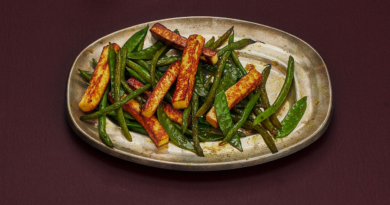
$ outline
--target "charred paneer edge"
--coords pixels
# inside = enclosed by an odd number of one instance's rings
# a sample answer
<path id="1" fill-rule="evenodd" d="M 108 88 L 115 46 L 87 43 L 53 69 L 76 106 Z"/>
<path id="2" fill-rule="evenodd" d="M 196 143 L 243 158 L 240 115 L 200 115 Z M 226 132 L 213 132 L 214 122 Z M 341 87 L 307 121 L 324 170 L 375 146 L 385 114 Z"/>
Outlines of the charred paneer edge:
<path id="1" fill-rule="evenodd" d="M 182 111 L 174 109 L 172 105 L 162 100 L 164 112 L 166 113 L 169 119 L 181 125 L 182 123 L 183 114 Z M 143 84 L 134 78 L 130 78 L 127 82 L 129 86 L 133 89 L 138 89 L 145 85 L 143 85 Z M 148 99 L 151 93 L 151 91 L 147 90 L 149 91 L 145 91 L 141 96 L 145 99 Z"/>
<path id="2" fill-rule="evenodd" d="M 168 29 L 160 23 L 157 23 L 152 26 L 150 30 L 153 36 L 164 42 L 164 43 L 173 47 L 179 50 L 183 51 L 185 48 L 188 40 L 180 35 L 175 33 Z M 202 54 L 200 58 L 201 60 L 213 65 L 215 65 L 218 61 L 218 55 L 216 51 L 208 48 L 203 48 L 202 50 Z"/>
<path id="3" fill-rule="evenodd" d="M 109 81 L 110 81 L 110 73 L 108 63 L 108 55 L 109 47 L 107 44 L 103 49 L 98 63 L 91 78 L 90 83 L 79 103 L 79 107 L 80 107 L 82 111 L 87 112 L 94 110 L 98 105 L 101 99 Z M 116 44 L 112 44 L 116 52 L 121 48 Z"/>
<path id="4" fill-rule="evenodd" d="M 175 109 L 184 109 L 188 107 L 191 99 L 195 81 L 195 74 L 196 74 L 200 56 L 204 45 L 205 39 L 200 35 L 190 35 L 187 41 L 187 44 L 183 52 L 178 78 L 176 84 L 176 88 L 172 100 L 172 104 Z"/>
<path id="5" fill-rule="evenodd" d="M 179 60 L 177 60 L 177 61 L 170 65 L 170 67 L 166 70 L 149 97 L 146 102 L 143 106 L 141 113 L 144 116 L 149 118 L 154 115 L 155 111 L 156 111 L 158 106 L 172 85 L 175 81 L 179 73 L 180 65 L 181 64 Z"/>
<path id="6" fill-rule="evenodd" d="M 123 108 L 122 109 L 127 112 L 133 117 L 142 125 L 147 132 L 149 136 L 155 144 L 158 147 L 163 145 L 169 142 L 169 137 L 168 135 L 155 116 L 153 116 L 150 118 L 145 117 L 141 115 L 141 113 L 140 104 L 135 100 L 131 100 L 121 107 Z M 114 103 L 113 98 L 109 94 L 109 99 L 111 103 Z"/>
<path id="7" fill-rule="evenodd" d="M 239 102 L 247 96 L 258 86 L 259 86 L 262 80 L 262 75 L 255 69 L 251 69 L 248 74 L 247 74 L 243 77 L 234 85 L 227 90 L 225 92 L 226 97 L 228 102 L 229 110 L 231 109 Z M 218 127 L 218 123 L 216 115 L 214 106 L 213 106 L 206 116 L 206 121 L 210 123 L 213 127 L 217 128 Z"/>

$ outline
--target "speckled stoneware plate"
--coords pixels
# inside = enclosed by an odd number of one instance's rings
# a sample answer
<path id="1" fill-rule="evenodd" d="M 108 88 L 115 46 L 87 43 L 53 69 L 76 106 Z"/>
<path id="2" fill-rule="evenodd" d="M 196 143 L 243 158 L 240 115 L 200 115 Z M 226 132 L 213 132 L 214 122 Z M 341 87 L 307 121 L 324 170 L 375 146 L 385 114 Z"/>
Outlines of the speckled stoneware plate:
<path id="1" fill-rule="evenodd" d="M 107 35 L 97 40 L 84 49 L 77 57 L 69 73 L 67 85 L 67 99 L 68 119 L 73 129 L 81 138 L 94 147 L 110 155 L 133 162 L 150 166 L 168 169 L 194 171 L 225 170 L 251 166 L 260 164 L 284 157 L 304 148 L 319 138 L 324 132 L 329 124 L 332 111 L 332 91 L 330 77 L 326 66 L 320 55 L 306 42 L 288 33 L 265 25 L 234 19 L 215 17 L 181 17 L 177 18 L 159 20 L 136 25 Z M 287 137 L 280 139 L 276 139 L 276 144 L 279 150 L 277 154 L 272 154 L 264 142 L 261 136 L 257 134 L 242 138 L 243 153 L 227 145 L 220 147 L 217 142 L 202 142 L 201 145 L 204 151 L 205 157 L 199 157 L 193 153 L 179 148 L 172 144 L 168 144 L 158 148 L 153 143 L 149 137 L 132 132 L 133 142 L 128 142 L 121 133 L 120 128 L 108 120 L 107 125 L 107 132 L 115 145 L 113 149 L 106 147 L 99 139 L 96 120 L 85 122 L 78 120 L 84 114 L 77 105 L 88 85 L 79 74 L 78 69 L 91 70 L 91 58 L 99 59 L 103 47 L 112 41 L 122 46 L 130 36 L 147 25 L 151 26 L 158 22 L 172 30 L 178 29 L 183 36 L 187 37 L 192 34 L 199 34 L 205 37 L 206 41 L 213 36 L 217 37 L 221 35 L 232 26 L 234 27 L 236 41 L 243 38 L 249 38 L 265 42 L 265 44 L 256 43 L 239 50 L 239 56 L 244 67 L 248 62 L 258 65 L 259 71 L 263 70 L 263 65 L 271 63 L 273 67 L 267 85 L 267 89 L 271 103 L 275 100 L 284 81 L 288 56 L 292 55 L 295 59 L 295 78 L 292 89 L 286 101 L 278 111 L 277 117 L 282 120 L 293 103 L 304 96 L 308 96 L 307 109 L 301 121 L 293 132 Z M 149 32 L 146 38 L 144 47 L 148 47 L 156 41 Z"/>

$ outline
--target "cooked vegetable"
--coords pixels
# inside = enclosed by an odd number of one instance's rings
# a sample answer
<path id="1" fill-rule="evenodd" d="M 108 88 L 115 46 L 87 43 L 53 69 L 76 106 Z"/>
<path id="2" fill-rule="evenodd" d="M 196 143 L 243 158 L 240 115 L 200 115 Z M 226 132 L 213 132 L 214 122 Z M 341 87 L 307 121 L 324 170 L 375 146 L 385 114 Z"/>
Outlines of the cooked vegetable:
<path id="1" fill-rule="evenodd" d="M 126 111 L 138 121 L 144 128 L 150 137 L 157 147 L 158 147 L 165 144 L 169 142 L 169 136 L 155 116 L 153 116 L 150 118 L 145 117 L 141 115 L 140 105 L 137 101 L 133 100 L 131 100 L 124 104 L 122 108 Z"/>
<path id="2" fill-rule="evenodd" d="M 127 54 L 127 58 L 132 59 L 144 59 L 148 60 L 152 59 L 156 52 L 161 49 L 164 45 L 162 42 L 158 41 L 156 43 L 149 47 L 143 50 L 135 52 L 129 53 Z"/>
<path id="3" fill-rule="evenodd" d="M 231 51 L 245 46 L 251 44 L 255 43 L 257 42 L 251 39 L 243 39 L 241 40 L 240 40 L 236 42 L 230 44 L 226 46 L 219 50 L 218 51 L 218 56 L 222 56 L 226 51 Z"/>
<path id="4" fill-rule="evenodd" d="M 201 107 L 196 114 L 196 117 L 199 117 L 203 115 L 212 105 L 216 92 L 216 91 L 219 86 L 220 81 L 222 76 L 223 71 L 225 67 L 226 61 L 228 58 L 230 54 L 230 52 L 226 52 L 221 58 L 218 63 L 217 70 L 216 75 L 215 73 L 213 84 L 206 99 L 204 103 Z"/>
<path id="5" fill-rule="evenodd" d="M 215 41 L 215 37 L 213 35 L 212 38 L 206 42 L 204 46 L 205 48 L 209 48 Z"/>
<path id="6" fill-rule="evenodd" d="M 162 103 L 163 103 L 164 112 L 166 113 L 170 120 L 171 120 L 181 125 L 182 123 L 182 119 L 183 115 L 182 111 L 174 109 L 171 104 L 168 103 L 163 101 Z M 145 85 L 133 78 L 131 78 L 127 81 L 129 85 L 129 86 L 133 88 L 134 89 L 138 89 Z M 148 99 L 151 94 L 151 91 L 146 90 L 143 94 L 142 96 L 146 99 Z"/>
<path id="7" fill-rule="evenodd" d="M 150 88 L 150 86 L 152 85 L 148 84 L 130 94 L 122 98 L 120 101 L 116 102 L 109 106 L 92 114 L 81 116 L 80 119 L 81 120 L 83 121 L 97 118 L 102 115 L 108 112 L 113 111 L 119 108 L 125 104 L 132 99 L 141 94 L 146 90 Z"/>
<path id="8" fill-rule="evenodd" d="M 286 77 L 285 81 L 282 87 L 281 91 L 278 96 L 273 105 L 269 108 L 265 110 L 262 114 L 257 116 L 253 123 L 254 124 L 256 124 L 266 119 L 271 115 L 276 112 L 276 111 L 281 105 L 287 96 L 288 93 L 291 87 L 292 82 L 294 75 L 294 59 L 291 55 L 289 58 L 289 59 Z"/>
<path id="9" fill-rule="evenodd" d="M 92 58 L 92 68 L 95 69 L 95 67 L 96 67 L 98 63 L 96 59 Z"/>
<path id="10" fill-rule="evenodd" d="M 158 67 L 162 66 L 169 65 L 177 61 L 177 60 L 181 60 L 182 57 L 180 56 L 171 56 L 166 58 L 160 59 L 158 60 L 156 66 Z M 149 62 L 146 62 L 149 67 L 151 64 L 150 60 Z"/>
<path id="11" fill-rule="evenodd" d="M 209 47 L 210 49 L 214 50 L 220 46 L 221 45 L 222 45 L 225 40 L 227 40 L 231 33 L 233 32 L 234 26 L 233 26 L 225 32 L 222 36 Z"/>
<path id="12" fill-rule="evenodd" d="M 219 124 L 219 126 L 224 135 L 226 136 L 231 128 L 233 127 L 233 121 L 231 117 L 226 97 L 224 92 L 223 91 L 219 93 L 218 93 L 215 98 L 214 105 L 216 114 Z M 232 138 L 228 139 L 229 144 L 236 148 L 240 151 L 242 152 L 243 151 L 240 138 L 237 133 L 232 137 Z"/>
<path id="13" fill-rule="evenodd" d="M 95 69 L 91 79 L 90 84 L 84 94 L 79 103 L 79 107 L 80 107 L 82 111 L 87 112 L 94 110 L 98 105 L 104 93 L 110 78 L 110 73 L 108 67 L 108 54 L 109 46 L 105 46 L 101 54 L 98 64 Z M 115 43 L 115 49 L 119 50 L 119 45 L 118 47 Z"/>
<path id="14" fill-rule="evenodd" d="M 175 81 L 179 73 L 180 63 L 180 61 L 177 61 L 169 67 L 162 77 L 149 97 L 143 107 L 142 110 L 141 114 L 146 117 L 150 118 L 155 112 L 156 111 L 158 106 L 167 92 Z"/>
<path id="15" fill-rule="evenodd" d="M 221 144 L 223 144 L 227 142 L 235 135 L 237 131 L 245 122 L 251 113 L 253 108 L 257 101 L 260 96 L 260 95 L 259 91 L 249 102 L 244 110 L 240 120 L 234 125 L 231 127 L 226 135 L 226 137 L 222 140 Z"/>
<path id="16" fill-rule="evenodd" d="M 83 71 L 85 70 L 78 69 L 80 73 L 80 74 L 85 80 L 89 82 L 91 79 L 92 74 L 91 76 L 90 73 L 87 72 L 89 71 Z"/>
<path id="17" fill-rule="evenodd" d="M 266 66 L 262 72 L 263 77 L 263 81 L 260 86 L 260 94 L 262 102 L 265 107 L 263 108 L 267 109 L 271 106 L 270 105 L 268 97 L 266 90 L 266 82 L 270 73 L 271 67 L 270 63 L 269 65 Z M 272 114 L 269 118 L 269 119 L 276 128 L 281 129 L 282 129 L 282 126 L 275 114 Z"/>
<path id="18" fill-rule="evenodd" d="M 150 72 L 151 79 L 152 89 L 155 89 L 156 84 L 155 80 L 156 82 L 155 72 L 156 74 L 156 65 L 157 61 L 162 53 L 166 50 L 168 46 L 166 45 L 165 45 L 158 51 L 157 51 L 152 60 Z M 157 105 L 156 108 L 157 110 Z"/>
<path id="19" fill-rule="evenodd" d="M 136 79 L 144 84 L 147 84 L 148 82 L 136 72 L 130 68 L 126 67 L 126 69 L 130 75 L 132 77 L 136 78 Z"/>
<path id="20" fill-rule="evenodd" d="M 186 131 L 189 124 L 189 119 L 191 112 L 192 108 L 191 110 L 191 104 L 186 108 L 185 108 L 183 112 L 182 127 L 181 126 L 182 130 L 183 135 Z"/>
<path id="21" fill-rule="evenodd" d="M 172 104 L 175 109 L 182 109 L 187 108 L 190 102 L 192 94 L 195 81 L 195 75 L 197 71 L 197 67 L 199 62 L 199 58 L 201 54 L 205 39 L 199 35 L 191 35 L 188 39 L 186 46 L 184 50 L 179 73 L 178 78 L 176 84 L 176 88 L 172 100 Z"/>
<path id="22" fill-rule="evenodd" d="M 114 49 L 113 43 L 112 45 L 110 41 L 109 43 L 109 48 L 108 59 L 108 63 L 110 71 L 110 81 L 111 93 L 114 94 L 114 90 L 115 84 L 114 86 L 115 75 L 115 71 L 116 59 L 117 51 L 120 49 Z M 114 45 L 116 45 L 115 43 Z"/>
<path id="23" fill-rule="evenodd" d="M 127 48 L 123 47 L 117 55 L 116 58 L 116 66 L 115 70 L 114 87 L 115 85 L 114 91 L 115 95 L 114 96 L 114 101 L 116 102 L 120 101 L 120 92 L 119 92 L 121 85 L 121 78 L 125 78 L 121 75 L 124 75 L 125 63 L 126 56 L 127 52 Z M 128 129 L 124 118 L 123 111 L 121 107 L 119 107 L 116 112 L 117 114 L 117 119 L 124 135 L 127 140 L 131 142 L 132 141 L 132 137 Z"/>
<path id="24" fill-rule="evenodd" d="M 177 34 L 168 29 L 164 26 L 158 23 L 155 23 L 150 30 L 153 36 L 164 42 L 164 43 L 173 47 L 181 51 L 185 50 L 186 45 L 187 47 L 188 39 Z M 202 48 L 201 51 L 202 55 L 200 59 L 204 61 L 213 65 L 217 63 L 218 59 L 217 52 L 211 49 L 206 48 Z"/>
<path id="25" fill-rule="evenodd" d="M 198 107 L 198 100 L 199 102 L 198 96 L 195 92 L 191 100 L 192 113 L 192 136 L 194 147 L 196 151 L 197 154 L 204 157 L 203 149 L 201 147 L 199 142 L 198 129 L 198 119 L 195 115 L 197 111 Z M 186 128 L 183 127 L 184 133 Z"/>
<path id="26" fill-rule="evenodd" d="M 305 96 L 295 103 L 291 108 L 285 117 L 282 122 L 282 129 L 278 130 L 278 134 L 274 137 L 277 138 L 281 138 L 286 136 L 292 132 L 298 124 L 305 112 L 307 105 L 307 96 Z"/>
<path id="27" fill-rule="evenodd" d="M 162 104 L 160 104 L 157 110 L 157 114 L 159 121 L 169 136 L 169 138 L 173 143 L 179 147 L 190 151 L 195 152 L 195 148 L 194 147 L 188 140 L 180 131 L 180 130 L 176 128 L 176 126 L 172 123 L 163 110 Z"/>
<path id="28" fill-rule="evenodd" d="M 260 85 L 262 79 L 262 75 L 255 69 L 253 69 L 246 75 L 242 78 L 234 85 L 224 92 L 228 101 L 229 109 L 232 109 L 236 104 L 242 100 L 258 86 Z M 216 128 L 218 127 L 218 122 L 215 113 L 215 109 L 211 107 L 211 110 L 207 113 L 206 118 L 207 122 L 208 122 L 213 126 Z"/>
<path id="29" fill-rule="evenodd" d="M 100 116 L 98 120 L 98 124 L 99 136 L 103 143 L 109 147 L 114 147 L 110 138 L 106 132 L 106 116 L 105 114 L 101 116 Z M 100 110 L 105 108 L 107 104 L 107 96 L 110 89 L 109 90 L 109 86 L 108 86 L 105 91 L 101 100 L 98 107 L 99 109 Z"/>
<path id="30" fill-rule="evenodd" d="M 149 26 L 148 24 L 146 27 L 140 30 L 131 36 L 123 46 L 124 48 L 125 46 L 128 50 L 128 53 L 130 53 L 138 49 L 139 46 L 145 37 L 147 33 Z"/>

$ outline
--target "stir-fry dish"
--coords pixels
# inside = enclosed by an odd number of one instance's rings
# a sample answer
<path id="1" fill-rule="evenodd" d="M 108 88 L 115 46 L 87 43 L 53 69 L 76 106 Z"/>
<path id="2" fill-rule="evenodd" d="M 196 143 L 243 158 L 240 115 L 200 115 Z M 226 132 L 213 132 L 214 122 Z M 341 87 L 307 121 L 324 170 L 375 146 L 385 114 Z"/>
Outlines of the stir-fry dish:
<path id="1" fill-rule="evenodd" d="M 160 23 L 156 23 L 150 29 L 152 36 L 158 40 L 148 48 L 144 48 L 144 40 L 149 30 L 149 25 L 140 30 L 130 37 L 122 47 L 113 42 L 108 45 L 104 46 L 99 61 L 92 59 L 93 72 L 79 69 L 81 76 L 90 83 L 79 103 L 80 109 L 87 114 L 79 118 L 84 121 L 98 118 L 98 132 L 103 143 L 109 147 L 115 147 L 106 131 L 106 117 L 120 126 L 124 137 L 129 141 L 133 140 L 130 131 L 148 136 L 157 147 L 170 143 L 204 157 L 201 142 L 214 141 L 219 141 L 218 146 L 232 146 L 242 152 L 241 138 L 245 137 L 248 132 L 259 133 L 272 153 L 278 152 L 275 142 L 275 138 L 286 137 L 294 130 L 305 113 L 307 97 L 303 97 L 294 104 L 281 122 L 277 117 L 276 112 L 285 100 L 292 86 L 294 77 L 294 58 L 289 56 L 286 77 L 280 93 L 274 103 L 270 104 L 266 90 L 266 83 L 272 68 L 271 63 L 264 67 L 261 74 L 254 64 L 248 64 L 244 67 L 240 61 L 236 50 L 251 44 L 262 42 L 246 38 L 234 42 L 234 27 L 232 27 L 217 39 L 213 37 L 207 41 L 201 34 L 193 34 L 186 38 L 180 35 L 178 30 L 171 31 Z M 177 49 L 178 55 L 166 55 L 172 49 Z M 227 41 L 227 45 L 220 48 Z"/>

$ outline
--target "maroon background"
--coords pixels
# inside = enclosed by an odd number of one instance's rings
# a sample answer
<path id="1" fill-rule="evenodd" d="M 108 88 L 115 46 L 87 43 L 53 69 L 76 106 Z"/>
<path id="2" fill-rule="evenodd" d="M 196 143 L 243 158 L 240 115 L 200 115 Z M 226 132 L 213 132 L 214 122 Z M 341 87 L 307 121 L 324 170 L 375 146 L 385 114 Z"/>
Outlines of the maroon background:
<path id="1" fill-rule="evenodd" d="M 0 104 L 0 204 L 147 204 L 367 204 L 389 204 L 390 188 L 389 166 L 390 160 L 389 64 L 390 51 L 389 46 L 390 28 L 389 1 L 312 1 L 308 0 L 294 1 L 232 1 L 202 0 L 197 2 L 144 0 L 129 2 L 88 0 L 78 1 L 9 1 L 0 2 L 0 34 L 2 63 L 0 77 L 1 97 Z M 148 167 L 117 159 L 95 149 L 83 141 L 73 132 L 66 119 L 65 96 L 67 75 L 74 60 L 81 50 L 97 39 L 114 31 L 144 22 L 166 18 L 195 15 L 228 17 L 251 21 L 271 26 L 285 31 L 304 39 L 318 51 L 327 64 L 331 76 L 334 95 L 334 115 L 327 131 L 318 141 L 298 153 L 270 163 L 231 171 L 198 173 L 171 171 Z"/>

